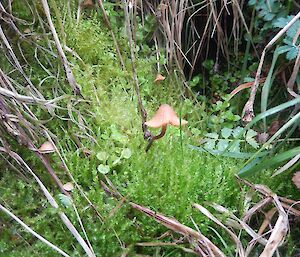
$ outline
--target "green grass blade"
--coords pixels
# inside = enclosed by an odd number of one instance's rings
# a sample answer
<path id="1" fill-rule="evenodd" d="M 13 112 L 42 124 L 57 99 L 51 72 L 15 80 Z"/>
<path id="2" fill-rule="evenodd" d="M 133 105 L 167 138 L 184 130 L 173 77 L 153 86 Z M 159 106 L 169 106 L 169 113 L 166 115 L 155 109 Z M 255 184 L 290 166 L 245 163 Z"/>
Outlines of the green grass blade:
<path id="1" fill-rule="evenodd" d="M 244 167 L 240 170 L 238 174 L 242 174 L 253 168 L 256 165 L 261 162 L 261 158 L 254 158 L 256 159 L 251 160 L 253 161 L 247 162 L 249 164 L 244 165 Z"/>
<path id="2" fill-rule="evenodd" d="M 236 140 L 240 139 L 242 135 L 256 123 L 261 120 L 267 117 L 277 113 L 286 109 L 290 107 L 300 103 L 300 98 L 296 98 L 294 99 L 289 101 L 281 104 L 270 109 L 258 115 L 237 135 Z M 223 152 L 223 153 L 227 152 L 234 143 L 236 141 L 232 141 Z M 259 151 L 261 151 L 260 149 Z"/>
<path id="3" fill-rule="evenodd" d="M 299 125 L 300 121 L 300 111 L 298 114 L 294 116 L 285 124 L 266 142 L 262 147 L 263 148 L 267 147 L 269 145 L 286 130 L 290 127 L 294 125 Z"/>
<path id="4" fill-rule="evenodd" d="M 271 177 L 274 177 L 278 175 L 292 167 L 297 163 L 300 158 L 300 154 L 299 154 L 295 156 L 283 166 L 272 175 Z"/>
<path id="5" fill-rule="evenodd" d="M 239 172 L 238 175 L 241 177 L 245 177 L 253 174 L 259 171 L 270 168 L 270 167 L 277 166 L 284 161 L 288 160 L 300 153 L 300 147 L 297 147 L 279 154 L 271 158 L 268 158 L 259 164 L 249 169 L 244 170 Z"/>
<path id="6" fill-rule="evenodd" d="M 289 139 L 296 129 L 297 129 L 298 125 L 296 122 L 291 129 L 290 128 L 288 132 L 285 136 L 284 140 L 282 141 L 274 147 L 275 148 L 271 150 L 274 152 L 278 149 L 279 149 L 286 144 L 287 140 Z"/>
<path id="7" fill-rule="evenodd" d="M 294 99 L 289 101 L 274 107 L 256 116 L 245 128 L 246 129 L 247 129 L 251 128 L 254 124 L 263 119 L 267 117 L 277 113 L 286 109 L 299 103 L 300 103 L 300 98 L 296 98 Z M 241 134 L 242 136 L 242 133 Z"/>
<path id="8" fill-rule="evenodd" d="M 266 148 L 278 137 L 290 127 L 293 126 L 298 126 L 298 125 L 300 122 L 300 111 L 298 114 L 293 117 L 277 131 L 260 149 L 255 153 L 253 155 L 245 164 L 246 165 L 252 161 L 254 159 L 260 156 L 258 155 Z"/>
<path id="9" fill-rule="evenodd" d="M 261 99 L 261 113 L 265 112 L 267 109 L 269 94 L 273 81 L 274 78 L 273 73 L 274 75 L 274 70 L 277 60 L 279 56 L 287 51 L 286 49 L 282 49 L 278 47 L 274 51 L 272 63 L 267 77 L 262 88 Z M 264 126 L 265 131 L 266 129 L 266 118 L 264 118 L 263 120 Z"/>

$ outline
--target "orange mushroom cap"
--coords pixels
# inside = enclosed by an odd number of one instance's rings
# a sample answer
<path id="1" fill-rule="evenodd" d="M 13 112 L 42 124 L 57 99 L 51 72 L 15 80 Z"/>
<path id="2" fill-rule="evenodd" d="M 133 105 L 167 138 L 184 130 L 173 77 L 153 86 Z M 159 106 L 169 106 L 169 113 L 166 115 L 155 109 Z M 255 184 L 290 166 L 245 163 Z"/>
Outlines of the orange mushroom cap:
<path id="1" fill-rule="evenodd" d="M 165 126 L 169 124 L 175 126 L 180 126 L 180 120 L 178 116 L 176 114 L 172 107 L 167 104 L 162 104 L 157 111 L 153 117 L 153 118 L 146 122 L 144 123 L 148 126 L 153 128 L 157 128 Z M 181 119 L 181 125 L 186 125 L 188 122 L 185 120 Z"/>
<path id="2" fill-rule="evenodd" d="M 38 150 L 39 152 L 43 154 L 55 152 L 55 149 L 53 145 L 50 141 L 47 141 L 43 143 Z"/>

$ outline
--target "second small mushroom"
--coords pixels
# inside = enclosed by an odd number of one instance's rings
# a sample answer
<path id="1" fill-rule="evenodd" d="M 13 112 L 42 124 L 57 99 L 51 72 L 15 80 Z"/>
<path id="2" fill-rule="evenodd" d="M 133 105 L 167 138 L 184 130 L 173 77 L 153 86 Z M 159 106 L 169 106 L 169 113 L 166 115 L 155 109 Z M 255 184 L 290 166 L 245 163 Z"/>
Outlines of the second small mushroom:
<path id="1" fill-rule="evenodd" d="M 168 125 L 170 125 L 178 127 L 181 125 L 186 125 L 188 122 L 185 120 L 179 118 L 171 106 L 167 104 L 162 104 L 157 111 L 153 117 L 153 118 L 146 122 L 145 121 L 145 125 L 146 125 L 153 128 L 161 128 L 161 132 L 157 135 L 152 137 L 149 142 L 146 149 L 146 153 L 149 150 L 153 142 L 154 141 L 164 136 L 166 132 L 167 126 Z"/>
<path id="2" fill-rule="evenodd" d="M 55 152 L 55 148 L 53 144 L 51 143 L 53 142 L 47 141 L 43 143 L 38 150 L 38 152 L 42 154 L 46 154 Z"/>

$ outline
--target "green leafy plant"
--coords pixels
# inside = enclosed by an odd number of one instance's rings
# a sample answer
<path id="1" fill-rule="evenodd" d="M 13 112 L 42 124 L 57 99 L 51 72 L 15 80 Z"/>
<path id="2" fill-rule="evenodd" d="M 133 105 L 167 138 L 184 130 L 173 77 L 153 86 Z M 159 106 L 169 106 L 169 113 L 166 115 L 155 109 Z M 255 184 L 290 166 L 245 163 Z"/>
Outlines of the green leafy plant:
<path id="1" fill-rule="evenodd" d="M 271 21 L 275 19 L 280 15 L 282 15 L 282 1 L 276 0 L 271 0 L 267 1 L 263 0 L 251 0 L 247 2 L 249 6 L 253 6 L 257 11 L 258 13 L 258 17 L 262 18 L 265 21 Z M 270 25 L 267 23 L 266 22 L 264 28 L 268 27 Z"/>
<path id="2" fill-rule="evenodd" d="M 240 153 L 241 143 L 245 144 L 245 143 L 255 149 L 257 149 L 259 146 L 255 138 L 257 134 L 257 132 L 251 129 L 250 129 L 243 133 L 242 137 L 245 139 L 236 139 L 239 137 L 240 133 L 245 129 L 239 126 L 234 128 L 229 128 L 225 127 L 221 129 L 220 134 L 216 133 L 209 133 L 205 134 L 205 138 L 203 140 L 204 145 L 203 148 L 207 150 L 217 150 L 221 152 L 226 150 L 228 148 L 228 152 Z M 229 148 L 230 141 L 232 143 Z"/>
<path id="3" fill-rule="evenodd" d="M 233 109 L 229 102 L 225 100 L 222 101 L 220 100 L 213 104 L 211 110 L 211 114 L 208 120 L 208 125 L 209 129 L 215 131 L 219 131 L 223 127 L 227 127 L 231 128 L 240 120 L 240 116 L 236 114 L 233 113 Z"/>
<path id="4" fill-rule="evenodd" d="M 300 26 L 300 20 L 298 20 L 287 30 L 286 35 L 282 40 L 283 44 L 279 49 L 279 50 L 286 51 L 286 59 L 291 60 L 295 59 L 299 51 L 300 45 L 300 39 L 299 35 L 297 36 L 298 31 Z M 277 28 L 283 28 L 296 16 L 290 15 L 286 17 L 281 17 L 276 20 L 273 22 L 273 26 Z"/>
<path id="5" fill-rule="evenodd" d="M 282 29 L 296 16 L 292 15 L 289 15 L 289 11 L 287 8 L 283 8 L 284 1 L 278 0 L 271 0 L 267 1 L 263 0 L 250 0 L 248 3 L 249 6 L 253 8 L 258 12 L 258 16 L 256 18 L 256 23 L 262 24 L 262 28 L 260 32 L 256 36 L 256 41 L 263 39 L 265 33 L 270 33 L 274 31 L 274 29 L 278 28 Z M 286 59 L 291 60 L 295 59 L 299 50 L 299 42 L 300 44 L 299 34 L 297 37 L 297 31 L 300 25 L 300 21 L 298 19 L 287 31 L 284 38 L 280 41 L 284 44 L 279 48 L 286 51 Z"/>
<path id="6" fill-rule="evenodd" d="M 255 9 L 258 15 L 255 16 L 253 21 L 255 28 L 255 32 L 253 38 L 254 43 L 259 43 L 259 41 L 263 41 L 266 39 L 266 35 L 271 36 L 272 29 L 274 29 L 275 28 L 273 22 L 277 20 L 277 19 L 285 16 L 288 15 L 289 11 L 287 8 L 283 8 L 283 1 L 279 0 L 271 0 L 267 1 L 263 0 L 251 0 L 247 3 L 249 7 Z"/>

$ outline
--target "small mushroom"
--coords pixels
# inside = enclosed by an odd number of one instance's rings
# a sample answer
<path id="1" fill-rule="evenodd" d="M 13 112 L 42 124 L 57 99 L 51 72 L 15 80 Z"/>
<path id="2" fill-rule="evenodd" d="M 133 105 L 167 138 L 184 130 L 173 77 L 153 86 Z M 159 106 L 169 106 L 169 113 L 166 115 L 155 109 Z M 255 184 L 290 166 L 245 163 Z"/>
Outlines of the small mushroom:
<path id="1" fill-rule="evenodd" d="M 146 149 L 146 153 L 149 150 L 154 140 L 156 140 L 164 136 L 166 132 L 167 126 L 168 125 L 170 125 L 178 127 L 181 125 L 186 125 L 188 122 L 185 120 L 179 118 L 176 114 L 172 107 L 167 104 L 162 104 L 159 108 L 153 117 L 153 118 L 146 122 L 145 121 L 145 125 L 146 125 L 153 128 L 160 128 L 161 126 L 161 133 L 151 138 Z"/>
<path id="2" fill-rule="evenodd" d="M 55 149 L 54 145 L 49 141 L 47 141 L 43 143 L 38 150 L 40 153 L 44 154 L 51 153 L 55 152 Z"/>
<path id="3" fill-rule="evenodd" d="M 67 182 L 67 183 L 63 185 L 63 188 L 67 191 L 69 192 L 73 190 L 74 188 L 73 184 L 71 182 Z"/>
<path id="4" fill-rule="evenodd" d="M 23 32 L 27 34 L 31 32 L 30 28 L 25 28 Z"/>
<path id="5" fill-rule="evenodd" d="M 299 171 L 295 173 L 294 174 L 294 175 L 292 179 L 293 182 L 298 189 L 300 189 L 300 171 Z"/>
<path id="6" fill-rule="evenodd" d="M 155 83 L 159 83 L 161 81 L 165 80 L 165 77 L 160 74 L 157 74 L 157 75 L 154 81 Z"/>

